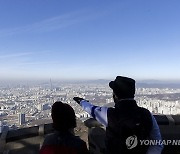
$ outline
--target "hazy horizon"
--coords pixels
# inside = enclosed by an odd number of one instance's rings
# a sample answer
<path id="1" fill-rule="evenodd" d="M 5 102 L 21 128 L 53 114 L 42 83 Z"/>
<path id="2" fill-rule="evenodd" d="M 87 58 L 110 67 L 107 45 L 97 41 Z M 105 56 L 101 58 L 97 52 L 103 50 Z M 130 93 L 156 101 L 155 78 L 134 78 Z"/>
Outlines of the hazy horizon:
<path id="1" fill-rule="evenodd" d="M 102 83 L 112 81 L 116 78 L 111 78 L 107 79 L 107 78 L 102 79 L 98 78 L 87 79 L 83 78 L 85 79 L 59 79 L 55 78 L 57 79 L 49 78 L 23 78 L 19 79 L 15 78 L 9 79 L 4 79 L 0 78 L 0 82 L 8 82 L 12 83 L 16 82 L 20 83 L 27 82 L 50 82 L 51 79 L 51 82 L 71 83 L 76 82 L 91 82 Z M 175 80 L 171 79 L 167 80 L 159 79 L 135 79 L 136 81 L 136 83 L 140 83 L 157 84 L 162 84 L 160 83 L 165 84 L 180 84 L 180 80 Z"/>

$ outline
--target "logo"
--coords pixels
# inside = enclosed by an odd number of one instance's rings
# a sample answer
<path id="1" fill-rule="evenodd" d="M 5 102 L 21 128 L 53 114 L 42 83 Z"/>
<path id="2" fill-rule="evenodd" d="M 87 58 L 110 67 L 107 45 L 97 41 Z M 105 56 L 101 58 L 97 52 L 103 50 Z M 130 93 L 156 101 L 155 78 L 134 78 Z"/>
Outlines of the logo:
<path id="1" fill-rule="evenodd" d="M 137 137 L 138 136 L 134 135 L 129 137 L 126 139 L 126 145 L 128 149 L 132 149 L 136 147 L 138 143 L 137 138 Z"/>

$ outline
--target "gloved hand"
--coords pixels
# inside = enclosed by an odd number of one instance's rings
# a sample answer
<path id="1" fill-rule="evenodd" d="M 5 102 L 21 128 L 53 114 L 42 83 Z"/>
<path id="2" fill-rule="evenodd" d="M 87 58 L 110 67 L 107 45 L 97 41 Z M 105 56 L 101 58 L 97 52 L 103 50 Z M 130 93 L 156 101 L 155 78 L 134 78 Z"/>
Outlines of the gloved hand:
<path id="1" fill-rule="evenodd" d="M 73 100 L 77 102 L 79 105 L 81 101 L 85 99 L 78 97 L 74 97 Z"/>

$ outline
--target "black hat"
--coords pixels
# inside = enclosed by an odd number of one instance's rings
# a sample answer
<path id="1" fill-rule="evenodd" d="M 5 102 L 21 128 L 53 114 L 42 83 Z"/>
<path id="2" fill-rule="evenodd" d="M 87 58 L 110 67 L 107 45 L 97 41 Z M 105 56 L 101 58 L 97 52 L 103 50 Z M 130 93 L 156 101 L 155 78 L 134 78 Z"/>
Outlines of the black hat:
<path id="1" fill-rule="evenodd" d="M 135 93 L 135 80 L 130 78 L 121 76 L 117 76 L 115 80 L 110 82 L 109 85 L 110 88 L 114 90 L 113 91 L 118 98 L 133 98 Z"/>
<path id="2" fill-rule="evenodd" d="M 52 106 L 52 111 L 51 109 L 53 124 L 54 129 L 60 131 L 68 131 L 68 130 L 76 127 L 76 118 L 74 110 L 69 104 L 63 103 L 60 101 L 55 102 Z"/>

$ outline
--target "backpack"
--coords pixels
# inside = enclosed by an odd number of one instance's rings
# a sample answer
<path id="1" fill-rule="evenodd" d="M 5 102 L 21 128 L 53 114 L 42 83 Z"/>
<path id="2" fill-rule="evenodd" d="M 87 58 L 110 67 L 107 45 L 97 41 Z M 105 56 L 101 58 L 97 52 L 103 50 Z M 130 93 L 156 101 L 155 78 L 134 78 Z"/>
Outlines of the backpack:
<path id="1" fill-rule="evenodd" d="M 132 110 L 128 110 L 127 112 L 121 112 L 117 109 L 112 108 L 108 109 L 108 126 L 106 130 L 106 139 L 107 153 L 116 154 L 134 154 L 136 153 L 141 154 L 145 154 L 148 148 L 148 146 L 140 145 L 140 140 L 145 140 L 149 138 L 150 132 L 152 128 L 152 120 L 151 113 L 146 109 L 140 107 L 136 107 L 136 108 Z"/>

